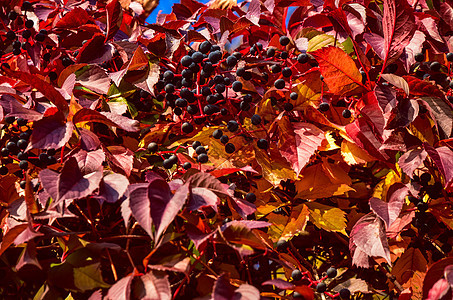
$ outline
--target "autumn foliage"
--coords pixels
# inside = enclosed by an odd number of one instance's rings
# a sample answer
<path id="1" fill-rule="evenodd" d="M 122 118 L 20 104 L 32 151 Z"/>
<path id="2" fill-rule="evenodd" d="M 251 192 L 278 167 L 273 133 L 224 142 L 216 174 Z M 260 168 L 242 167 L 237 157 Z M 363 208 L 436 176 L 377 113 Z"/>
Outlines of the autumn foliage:
<path id="1" fill-rule="evenodd" d="M 143 21 L 146 14 L 138 1 L 29 1 L 0 1 L 0 146 L 1 150 L 0 181 L 0 299 L 432 299 L 451 299 L 453 282 L 453 201 L 453 44 L 453 1 L 373 0 L 290 0 L 212 1 L 208 4 L 186 0 L 174 5 L 171 15 L 159 14 L 154 25 Z"/>

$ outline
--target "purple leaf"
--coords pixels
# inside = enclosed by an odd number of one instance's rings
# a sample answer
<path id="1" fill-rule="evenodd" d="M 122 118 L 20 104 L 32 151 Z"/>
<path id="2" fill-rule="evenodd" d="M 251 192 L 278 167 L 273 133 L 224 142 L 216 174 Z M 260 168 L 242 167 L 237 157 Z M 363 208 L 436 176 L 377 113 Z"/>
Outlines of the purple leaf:
<path id="1" fill-rule="evenodd" d="M 256 207 L 253 203 L 247 202 L 249 201 L 244 200 L 234 197 L 230 198 L 232 199 L 231 203 L 235 211 L 244 218 L 245 218 L 249 215 L 254 213 L 256 211 Z"/>
<path id="2" fill-rule="evenodd" d="M 384 43 L 384 38 L 381 36 L 377 34 L 373 33 L 365 33 L 363 36 L 365 41 L 372 47 L 374 51 L 379 57 L 379 58 L 384 59 L 385 54 Z"/>
<path id="3" fill-rule="evenodd" d="M 53 115 L 51 116 L 42 118 L 42 119 L 34 122 L 33 127 L 33 132 L 30 139 L 30 142 L 26 150 L 28 151 L 34 148 L 37 149 L 56 149 L 60 148 L 66 144 L 69 140 L 72 134 L 73 128 L 73 122 L 68 122 L 64 123 L 59 117 Z"/>
<path id="4" fill-rule="evenodd" d="M 453 179 L 453 151 L 449 148 L 445 146 L 441 147 L 435 149 L 427 143 L 424 143 L 424 147 L 428 154 L 434 162 L 439 170 L 445 178 L 445 186 L 446 188 Z"/>
<path id="5" fill-rule="evenodd" d="M 99 190 L 99 195 L 97 197 L 109 203 L 114 203 L 124 195 L 127 189 L 129 182 L 127 178 L 123 175 L 116 173 L 112 173 L 105 176 L 101 182 Z"/>
<path id="6" fill-rule="evenodd" d="M 388 86 L 380 85 L 376 85 L 374 92 L 379 105 L 381 109 L 385 115 L 389 114 L 397 105 L 396 95 L 396 91 L 392 88 Z"/>
<path id="7" fill-rule="evenodd" d="M 191 194 L 187 207 L 188 210 L 193 211 L 197 210 L 202 207 L 207 206 L 211 206 L 216 212 L 217 210 L 217 206 L 219 202 L 219 199 L 217 195 L 213 192 L 208 189 L 204 188 L 192 188 L 191 190 Z"/>
<path id="8" fill-rule="evenodd" d="M 111 84 L 110 79 L 105 71 L 100 67 L 96 65 L 91 65 L 86 71 L 84 68 L 84 72 L 77 76 L 77 83 L 99 94 L 108 94 L 109 89 Z"/>
<path id="9" fill-rule="evenodd" d="M 152 237 L 153 236 L 152 229 L 152 223 L 151 214 L 150 201 L 148 197 L 148 184 L 142 183 L 134 184 L 129 186 L 130 191 L 129 194 L 129 207 L 132 214 L 137 221 L 140 226 Z M 165 191 L 160 191 L 159 197 L 170 197 L 170 195 L 164 195 Z M 123 218 L 126 220 L 123 214 Z M 126 213 L 128 211 L 123 211 Z"/>
<path id="10" fill-rule="evenodd" d="M 201 187 L 206 188 L 212 191 L 217 194 L 230 196 L 230 194 L 226 186 L 222 184 L 219 180 L 209 173 L 200 172 L 191 176 L 188 180 L 189 183 L 192 188 L 197 187 Z"/>
<path id="11" fill-rule="evenodd" d="M 87 299 L 90 300 L 102 300 L 103 296 L 102 295 L 102 291 L 100 290 L 96 290 L 98 291 L 93 292 L 89 298 Z"/>
<path id="12" fill-rule="evenodd" d="M 101 170 L 99 169 L 102 169 L 102 164 L 105 160 L 105 155 L 101 148 L 97 150 L 93 151 L 86 152 L 88 151 L 82 150 L 78 151 L 74 156 L 74 157 L 77 161 L 79 167 L 82 174 L 86 174 Z"/>
<path id="13" fill-rule="evenodd" d="M 295 285 L 285 280 L 279 279 L 271 279 L 273 280 L 268 280 L 262 283 L 262 285 L 273 285 L 278 288 L 280 289 L 289 290 L 287 289 L 291 290 L 295 288 Z"/>
<path id="14" fill-rule="evenodd" d="M 235 221 L 231 221 L 221 226 L 221 230 L 223 231 L 229 227 L 232 226 L 239 226 L 247 228 L 251 230 L 252 229 L 262 228 L 267 227 L 272 225 L 273 224 L 263 221 L 243 220 L 233 220 Z"/>
<path id="15" fill-rule="evenodd" d="M 143 289 L 139 295 L 138 299 L 151 299 L 168 300 L 172 300 L 172 294 L 169 280 L 168 279 L 168 275 L 162 276 L 158 276 L 153 273 L 154 272 L 150 272 L 140 277 L 143 284 Z"/>
<path id="16" fill-rule="evenodd" d="M 110 288 L 105 298 L 105 299 L 112 300 L 122 299 L 123 300 L 127 300 L 131 299 L 131 284 L 134 277 L 133 275 L 129 275 L 124 277 L 118 281 L 112 286 Z"/>
<path id="17" fill-rule="evenodd" d="M 27 265 L 33 265 L 40 269 L 42 269 L 42 268 L 38 260 L 36 255 L 37 255 L 35 244 L 31 242 L 29 242 L 26 246 L 22 252 L 19 260 L 17 264 L 16 265 L 16 269 L 19 270 L 24 266 Z"/>
<path id="18" fill-rule="evenodd" d="M 410 72 L 410 68 L 415 62 L 415 54 L 422 52 L 423 44 L 425 41 L 425 34 L 418 30 L 416 30 L 410 42 L 405 48 L 403 54 L 401 58 L 405 64 L 406 71 Z M 422 23 L 424 23 L 424 20 L 428 20 L 430 18 L 426 18 L 422 20 Z"/>
<path id="19" fill-rule="evenodd" d="M 60 174 L 57 173 L 49 169 L 42 170 L 39 174 L 39 178 L 44 188 L 54 200 L 52 207 L 54 207 L 59 204 L 64 200 L 69 200 L 82 198 L 88 196 L 96 189 L 97 189 L 102 178 L 102 170 L 85 175 L 82 174 L 78 166 L 77 161 L 73 156 L 66 161 Z"/>
<path id="20" fill-rule="evenodd" d="M 453 265 L 448 265 L 450 266 L 445 267 L 444 272 L 444 276 L 445 278 L 452 287 L 453 285 Z"/>
<path id="21" fill-rule="evenodd" d="M 388 229 L 392 224 L 398 217 L 401 211 L 404 201 L 405 197 L 408 195 L 409 191 L 408 187 L 401 183 L 395 183 L 388 189 L 387 194 L 387 203 L 382 200 L 374 197 L 369 200 L 370 207 L 374 213 L 382 219 L 385 223 Z"/>
<path id="22" fill-rule="evenodd" d="M 124 147 L 120 146 L 109 146 L 107 151 L 105 151 L 107 159 L 111 168 L 115 171 L 123 173 L 128 176 L 130 176 L 132 169 L 134 155 L 132 151 Z"/>
<path id="23" fill-rule="evenodd" d="M 413 173 L 423 162 L 427 156 L 427 152 L 423 149 L 411 149 L 405 153 L 399 158 L 398 163 L 398 164 L 404 173 L 406 174 L 411 178 L 413 178 Z"/>
<path id="24" fill-rule="evenodd" d="M 83 150 L 90 151 L 98 149 L 100 147 L 101 143 L 99 139 L 96 134 L 89 130 L 83 128 L 79 128 L 80 136 L 81 147 Z"/>
<path id="25" fill-rule="evenodd" d="M 372 213 L 369 213 L 358 220 L 352 229 L 350 236 L 350 241 L 349 245 L 350 249 L 353 254 L 353 264 L 354 264 L 360 267 L 369 267 L 363 264 L 365 257 L 383 257 L 391 265 L 390 253 L 388 243 L 383 225 L 383 221 Z"/>
<path id="26" fill-rule="evenodd" d="M 425 300 L 438 300 L 445 296 L 448 292 L 451 287 L 447 280 L 441 278 L 433 285 L 429 291 L 428 296 Z"/>
<path id="27" fill-rule="evenodd" d="M 260 291 L 255 287 L 253 285 L 247 284 L 242 284 L 235 290 L 234 294 L 233 299 L 248 300 L 257 300 L 261 299 L 260 295 Z"/>
<path id="28" fill-rule="evenodd" d="M 231 285 L 227 276 L 228 275 L 222 274 L 223 275 L 219 276 L 214 284 L 213 288 L 212 297 L 213 300 L 229 300 L 233 299 L 234 294 L 234 290 L 232 285 Z"/>
<path id="29" fill-rule="evenodd" d="M 245 17 L 255 25 L 259 26 L 258 25 L 259 21 L 261 12 L 260 6 L 261 6 L 260 0 L 252 0 L 250 3 Z"/>
<path id="30" fill-rule="evenodd" d="M 9 95 L 2 95 L 0 102 L 0 104 L 4 109 L 8 116 L 13 116 L 19 118 L 23 118 L 31 121 L 35 121 L 40 120 L 43 116 L 42 114 L 36 111 L 26 108 L 16 100 L 13 96 Z M 2 117 L 1 116 L 0 120 L 4 118 Z"/>

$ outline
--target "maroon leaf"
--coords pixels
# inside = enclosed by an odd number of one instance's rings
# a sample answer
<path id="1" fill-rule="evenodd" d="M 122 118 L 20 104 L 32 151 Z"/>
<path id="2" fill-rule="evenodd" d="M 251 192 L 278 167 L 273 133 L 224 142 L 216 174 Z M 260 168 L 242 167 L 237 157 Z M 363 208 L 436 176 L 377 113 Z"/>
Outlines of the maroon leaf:
<path id="1" fill-rule="evenodd" d="M 354 264 L 360 267 L 369 267 L 369 265 L 365 264 L 364 258 L 373 257 L 383 257 L 391 266 L 390 252 L 382 220 L 373 214 L 369 213 L 358 220 L 352 229 L 350 236 L 350 241 L 349 245 L 353 258 L 353 264 Z"/>
<path id="2" fill-rule="evenodd" d="M 105 40 L 106 41 L 110 40 L 116 33 L 119 29 L 121 25 L 122 19 L 122 8 L 120 3 L 118 0 L 114 0 L 109 2 L 106 6 L 107 18 L 107 31 L 106 35 Z"/>
<path id="3" fill-rule="evenodd" d="M 77 28 L 81 26 L 90 23 L 94 25 L 95 21 L 84 9 L 77 7 L 75 7 L 75 8 L 71 10 L 62 17 L 55 25 L 56 28 L 70 29 L 71 28 Z"/>
<path id="4" fill-rule="evenodd" d="M 105 155 L 101 148 L 97 150 L 93 151 L 86 152 L 88 151 L 82 150 L 78 151 L 74 156 L 74 158 L 76 158 L 78 165 L 82 174 L 86 174 L 101 170 L 99 169 L 102 169 L 102 164 L 105 160 Z"/>
<path id="5" fill-rule="evenodd" d="M 245 218 L 249 215 L 253 214 L 256 210 L 256 206 L 254 204 L 244 200 L 234 197 L 230 198 L 232 199 L 231 203 L 235 211 L 244 218 Z"/>
<path id="6" fill-rule="evenodd" d="M 412 7 L 407 2 L 407 0 L 384 0 L 384 13 L 382 21 L 384 36 L 384 47 L 385 55 L 383 68 L 397 59 L 401 55 L 405 48 L 409 43 L 413 36 L 416 28 L 415 23 L 415 19 Z"/>
<path id="7" fill-rule="evenodd" d="M 77 76 L 77 83 L 99 94 L 108 94 L 109 89 L 111 85 L 110 79 L 107 74 L 103 69 L 96 65 L 92 65 L 85 69 L 83 73 Z"/>
<path id="8" fill-rule="evenodd" d="M 143 284 L 143 290 L 138 294 L 138 299 L 151 299 L 172 300 L 172 293 L 170 283 L 168 279 L 168 275 L 163 276 L 159 276 L 153 273 L 154 272 L 150 272 L 140 277 Z"/>
<path id="9" fill-rule="evenodd" d="M 139 122 L 135 120 L 130 119 L 126 117 L 107 112 L 100 112 L 90 109 L 86 108 L 82 108 L 74 114 L 73 119 L 74 124 L 82 122 L 95 122 L 102 123 L 108 126 L 118 127 L 126 131 L 134 132 L 139 130 Z"/>
<path id="10" fill-rule="evenodd" d="M 201 172 L 200 172 L 191 176 L 188 180 L 189 183 L 192 188 L 197 187 L 201 187 L 206 188 L 212 191 L 217 194 L 230 196 L 230 193 L 228 191 L 226 186 L 222 184 L 219 180 L 209 173 Z"/>
<path id="11" fill-rule="evenodd" d="M 102 178 L 102 170 L 85 175 L 82 174 L 78 166 L 77 161 L 73 156 L 66 161 L 60 174 L 49 169 L 42 170 L 39 174 L 39 178 L 43 187 L 54 200 L 52 207 L 59 205 L 64 200 L 69 200 L 82 198 L 88 196 L 96 189 L 97 189 Z"/>
<path id="12" fill-rule="evenodd" d="M 28 228 L 28 224 L 20 224 L 10 229 L 4 234 L 2 238 L 2 242 L 0 244 L 0 256 L 12 245 L 17 237 Z"/>
<path id="13" fill-rule="evenodd" d="M 30 142 L 26 150 L 27 151 L 34 148 L 37 149 L 56 149 L 60 148 L 66 144 L 69 140 L 72 135 L 73 127 L 74 127 L 72 122 L 65 122 L 57 115 L 53 115 L 51 116 L 42 118 L 41 120 L 35 121 L 33 125 L 34 129 L 30 139 Z"/>
<path id="14" fill-rule="evenodd" d="M 35 243 L 31 242 L 28 242 L 26 246 L 22 252 L 18 262 L 16 265 L 16 269 L 19 270 L 26 265 L 33 265 L 40 269 L 42 269 L 42 268 L 37 257 L 37 253 Z"/>
<path id="15" fill-rule="evenodd" d="M 261 5 L 260 0 L 252 0 L 250 3 L 245 17 L 255 25 L 259 25 L 258 24 L 260 18 L 261 8 L 260 10 Z"/>
<path id="16" fill-rule="evenodd" d="M 23 118 L 30 121 L 35 121 L 40 120 L 43 116 L 42 114 L 34 110 L 29 109 L 24 107 L 12 96 L 7 94 L 1 96 L 0 104 L 5 110 L 8 116 L 13 116 L 19 118 Z M 0 119 L 3 119 L 3 109 L 1 111 Z"/>
<path id="17" fill-rule="evenodd" d="M 444 269 L 444 276 L 450 285 L 453 286 L 453 264 L 448 266 Z"/>
<path id="18" fill-rule="evenodd" d="M 242 284 L 236 289 L 234 294 L 233 299 L 248 300 L 257 300 L 261 299 L 260 295 L 260 291 L 255 287 L 253 285 L 247 284 Z"/>
<path id="19" fill-rule="evenodd" d="M 431 289 L 437 281 L 445 276 L 445 268 L 453 264 L 453 257 L 447 257 L 432 264 L 427 271 L 423 281 L 423 299 L 426 299 L 428 296 L 428 294 Z"/>
<path id="20" fill-rule="evenodd" d="M 405 153 L 399 158 L 398 163 L 403 172 L 407 174 L 410 178 L 413 178 L 413 173 L 417 168 L 421 166 L 427 156 L 427 152 L 423 149 L 411 149 Z"/>
<path id="21" fill-rule="evenodd" d="M 404 184 L 400 183 L 395 183 L 388 189 L 387 194 L 387 202 L 384 202 L 383 200 L 373 197 L 368 201 L 373 212 L 382 219 L 385 223 L 388 229 L 398 217 L 401 211 L 405 198 L 409 192 L 409 190 Z"/>
<path id="22" fill-rule="evenodd" d="M 105 201 L 110 203 L 114 203 L 124 195 L 127 189 L 129 182 L 127 178 L 123 175 L 115 173 L 106 175 L 100 183 L 99 194 L 97 197 Z"/>
<path id="23" fill-rule="evenodd" d="M 122 299 L 126 300 L 131 299 L 131 284 L 134 277 L 133 275 L 129 275 L 124 277 L 118 281 L 112 286 L 110 288 L 105 298 L 111 300 Z"/>
<path id="24" fill-rule="evenodd" d="M 40 92 L 59 109 L 62 113 L 67 114 L 68 110 L 68 105 L 65 99 L 52 85 L 45 81 L 31 74 L 25 72 L 17 71 L 13 71 L 6 68 L 1 69 L 10 77 L 20 80 L 29 85 Z"/>

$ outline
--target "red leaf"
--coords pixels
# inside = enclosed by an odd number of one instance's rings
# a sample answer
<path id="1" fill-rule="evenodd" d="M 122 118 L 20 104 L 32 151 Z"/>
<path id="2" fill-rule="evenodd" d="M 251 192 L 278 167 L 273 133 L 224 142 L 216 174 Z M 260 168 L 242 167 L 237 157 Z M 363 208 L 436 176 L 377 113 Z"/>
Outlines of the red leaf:
<path id="1" fill-rule="evenodd" d="M 129 184 L 128 178 L 121 174 L 113 173 L 114 174 L 109 174 L 103 177 L 103 179 L 100 184 L 99 191 L 99 195 L 96 197 L 105 201 L 109 203 L 114 203 L 124 195 L 126 191 Z"/>
<path id="2" fill-rule="evenodd" d="M 27 229 L 29 225 L 27 224 L 19 224 L 21 225 L 17 225 L 10 229 L 4 234 L 3 235 L 2 240 L 0 244 L 0 256 L 13 244 L 15 240 L 23 231 Z"/>
<path id="3" fill-rule="evenodd" d="M 434 264 L 430 266 L 427 272 L 423 281 L 423 299 L 427 299 L 429 292 L 436 282 L 440 279 L 444 277 L 445 273 L 445 268 L 449 266 L 449 265 L 453 265 L 453 257 L 448 257 L 434 263 Z"/>
<path id="4" fill-rule="evenodd" d="M 67 114 L 68 110 L 68 105 L 64 97 L 50 84 L 34 75 L 27 73 L 19 71 L 13 71 L 6 68 L 1 69 L 10 77 L 20 80 L 29 85 L 40 92 L 59 109 L 62 113 Z"/>
<path id="5" fill-rule="evenodd" d="M 421 80 L 413 76 L 406 75 L 402 77 L 405 79 L 409 86 L 410 95 L 419 96 L 435 96 L 441 98 L 439 99 L 444 99 L 445 95 L 435 86 L 429 82 L 424 80 Z"/>
<path id="6" fill-rule="evenodd" d="M 106 44 L 104 40 L 104 35 L 100 33 L 96 33 L 92 38 L 85 43 L 79 51 L 79 54 L 76 59 L 76 63 L 100 63 L 111 60 L 113 56 L 114 48 L 110 44 Z"/>
<path id="7" fill-rule="evenodd" d="M 445 179 L 445 183 L 444 185 L 446 188 L 453 179 L 453 151 L 449 148 L 445 146 L 434 149 L 433 147 L 426 143 L 424 143 L 424 147 L 428 154 L 434 162 L 439 170 L 442 174 Z"/>
<path id="8" fill-rule="evenodd" d="M 416 28 L 415 19 L 413 12 L 413 8 L 407 3 L 407 0 L 384 0 L 384 12 L 382 21 L 384 34 L 384 51 L 385 55 L 383 68 L 392 62 L 397 60 L 411 40 Z"/>
<path id="9" fill-rule="evenodd" d="M 191 191 L 191 195 L 188 202 L 187 207 L 188 210 L 193 211 L 197 210 L 202 207 L 209 206 L 213 207 L 214 210 L 217 211 L 217 206 L 219 202 L 219 199 L 217 195 L 213 192 L 208 189 L 204 188 L 192 188 Z"/>
<path id="10" fill-rule="evenodd" d="M 229 300 L 233 299 L 234 294 L 234 290 L 232 285 L 231 285 L 227 276 L 227 275 L 223 274 L 222 275 L 218 277 L 213 287 L 212 298 L 214 300 Z"/>
<path id="11" fill-rule="evenodd" d="M 383 200 L 373 197 L 368 201 L 373 212 L 383 220 L 388 229 L 398 217 L 401 211 L 405 198 L 410 190 L 402 183 L 394 183 L 389 189 L 387 193 L 387 202 L 384 202 Z"/>
<path id="12" fill-rule="evenodd" d="M 170 300 L 172 297 L 172 293 L 170 283 L 168 279 L 168 275 L 162 276 L 155 275 L 153 272 L 150 272 L 140 277 L 143 284 L 143 290 L 140 294 L 140 299 L 155 299 Z"/>
<path id="13" fill-rule="evenodd" d="M 362 76 L 351 57 L 339 48 L 331 46 L 327 47 L 324 47 L 316 51 L 311 53 L 315 57 L 319 64 L 320 72 L 324 76 L 324 80 L 329 88 L 329 91 L 340 96 L 346 95 L 358 92 L 363 87 L 362 80 Z"/>
<path id="14" fill-rule="evenodd" d="M 258 24 L 260 18 L 261 10 L 261 5 L 260 0 L 252 0 L 249 5 L 246 16 L 245 17 L 255 25 L 259 25 Z"/>
<path id="15" fill-rule="evenodd" d="M 353 256 L 353 264 L 354 264 L 360 267 L 369 267 L 364 262 L 363 257 L 383 257 L 391 265 L 390 253 L 388 243 L 383 224 L 380 218 L 371 213 L 369 213 L 358 220 L 352 229 L 350 236 L 350 241 L 349 246 Z"/>
<path id="16" fill-rule="evenodd" d="M 102 164 L 105 160 L 105 155 L 101 148 L 95 151 L 90 151 L 88 152 L 84 150 L 81 150 L 77 152 L 74 156 L 74 158 L 76 158 L 78 165 L 82 173 L 82 174 L 86 174 L 94 172 L 99 170 L 102 169 Z"/>
<path id="17" fill-rule="evenodd" d="M 295 287 L 295 285 L 285 280 L 279 279 L 271 279 L 273 280 L 268 280 L 262 283 L 262 285 L 272 285 L 280 289 L 288 290 L 293 290 Z"/>
<path id="18" fill-rule="evenodd" d="M 55 26 L 57 28 L 67 29 L 76 28 L 90 23 L 94 25 L 95 21 L 86 11 L 86 10 L 79 7 L 75 7 L 67 13 L 59 20 Z"/>
<path id="19" fill-rule="evenodd" d="M 109 146 L 105 152 L 110 166 L 116 171 L 123 173 L 128 176 L 130 176 L 132 170 L 133 162 L 133 157 L 134 155 L 132 151 L 124 147 L 120 146 Z"/>
<path id="20" fill-rule="evenodd" d="M 87 151 L 90 151 L 95 150 L 100 147 L 101 143 L 99 139 L 96 134 L 89 130 L 83 128 L 79 128 L 80 136 L 81 148 Z"/>
<path id="21" fill-rule="evenodd" d="M 117 0 L 112 0 L 106 5 L 107 19 L 107 31 L 105 39 L 105 43 L 106 42 L 112 38 L 120 28 L 122 21 L 122 8 L 120 2 Z"/>

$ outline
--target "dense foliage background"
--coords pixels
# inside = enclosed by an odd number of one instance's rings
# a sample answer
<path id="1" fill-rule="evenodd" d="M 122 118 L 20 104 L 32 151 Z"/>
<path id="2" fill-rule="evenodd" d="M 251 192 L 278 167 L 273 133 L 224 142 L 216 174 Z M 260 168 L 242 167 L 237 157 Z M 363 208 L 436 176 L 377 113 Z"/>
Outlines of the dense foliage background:
<path id="1" fill-rule="evenodd" d="M 205 4 L 189 0 L 174 5 L 172 14 L 159 15 L 155 24 L 146 24 L 142 3 L 123 0 L 99 1 L 11 1 L 0 1 L 0 118 L 1 122 L 0 213 L 2 236 L 0 247 L 0 296 L 5 299 L 451 299 L 453 280 L 452 235 L 453 159 L 452 67 L 453 1 L 287 0 L 215 1 Z"/>

